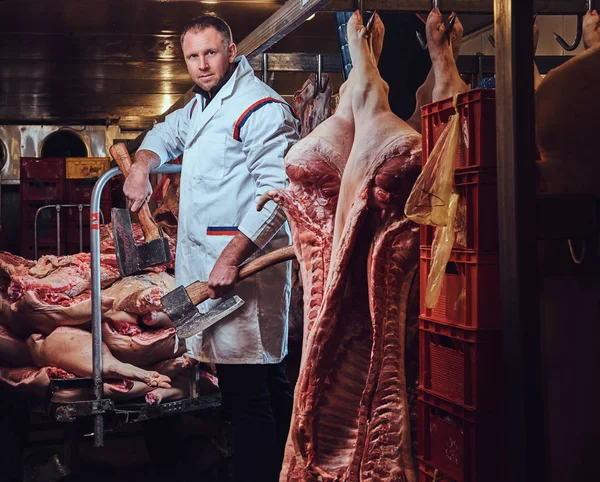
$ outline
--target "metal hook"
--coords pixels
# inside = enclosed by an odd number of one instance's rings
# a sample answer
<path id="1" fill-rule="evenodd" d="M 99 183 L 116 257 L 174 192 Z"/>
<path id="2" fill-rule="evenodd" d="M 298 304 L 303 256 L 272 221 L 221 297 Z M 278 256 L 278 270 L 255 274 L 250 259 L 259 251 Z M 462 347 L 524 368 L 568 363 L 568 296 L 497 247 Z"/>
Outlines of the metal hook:
<path id="1" fill-rule="evenodd" d="M 427 44 L 425 40 L 422 36 L 420 32 L 416 31 L 416 36 L 421 49 L 425 51 L 429 50 Z"/>
<path id="2" fill-rule="evenodd" d="M 449 17 L 445 23 L 447 40 L 448 44 L 452 43 L 451 42 L 451 33 L 453 29 L 454 25 L 456 21 L 457 16 L 456 12 Z"/>
<path id="3" fill-rule="evenodd" d="M 570 52 L 576 50 L 580 44 L 582 39 L 583 19 L 583 15 L 578 15 L 577 22 L 577 28 L 576 37 L 573 44 L 569 44 L 559 35 L 555 31 L 553 34 L 555 39 L 563 49 Z"/>
<path id="4" fill-rule="evenodd" d="M 369 37 L 372 32 L 374 24 L 375 16 L 377 12 L 378 11 L 374 10 L 373 11 L 366 25 L 366 32 Z"/>
<path id="5" fill-rule="evenodd" d="M 322 54 L 318 53 L 320 54 L 317 54 L 317 70 L 316 83 L 314 92 L 313 97 L 317 97 L 320 92 L 322 87 L 321 83 L 322 71 Z"/>
<path id="6" fill-rule="evenodd" d="M 419 31 L 416 31 L 416 36 L 419 44 L 422 50 L 428 50 L 427 44 L 425 40 Z M 421 17 L 422 16 L 417 13 L 416 12 L 416 16 L 425 26 L 426 24 L 426 20 Z"/>
<path id="7" fill-rule="evenodd" d="M 268 83 L 268 53 L 263 53 L 262 75 L 262 80 L 264 83 Z"/>
<path id="8" fill-rule="evenodd" d="M 448 44 L 450 44 L 450 36 L 455 23 L 457 18 L 457 14 L 455 13 L 450 15 L 447 20 L 443 21 L 446 28 L 446 33 Z M 420 32 L 416 31 L 416 36 L 419 44 L 422 50 L 428 50 L 427 43 L 423 37 Z M 426 25 L 426 21 L 418 14 L 415 15 Z"/>

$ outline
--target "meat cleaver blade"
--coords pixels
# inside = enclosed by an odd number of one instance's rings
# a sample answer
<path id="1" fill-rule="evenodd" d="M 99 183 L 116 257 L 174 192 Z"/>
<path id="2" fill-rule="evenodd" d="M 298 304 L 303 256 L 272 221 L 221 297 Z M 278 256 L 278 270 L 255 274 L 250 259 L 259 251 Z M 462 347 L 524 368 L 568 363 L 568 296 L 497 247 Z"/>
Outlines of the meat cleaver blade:
<path id="1" fill-rule="evenodd" d="M 219 321 L 240 307 L 245 302 L 238 296 L 233 296 L 215 307 L 207 313 L 200 313 L 196 306 L 209 298 L 207 281 L 197 281 L 186 287 L 180 286 L 162 297 L 161 302 L 164 310 L 171 320 L 179 338 L 189 338 Z M 255 259 L 240 267 L 238 275 L 238 282 L 255 274 L 279 263 L 295 259 L 294 247 L 292 245 L 277 249 Z"/>
<path id="2" fill-rule="evenodd" d="M 170 263 L 172 260 L 168 240 L 162 236 L 162 231 L 159 227 L 160 237 L 138 245 L 134 239 L 132 225 L 129 210 L 117 208 L 112 208 L 112 224 L 115 249 L 115 254 L 118 268 L 122 276 L 125 277 L 142 272 L 146 268 Z"/>
<path id="3" fill-rule="evenodd" d="M 189 338 L 201 332 L 224 318 L 236 310 L 244 304 L 243 299 L 236 295 L 224 301 L 205 313 L 200 313 L 197 308 L 192 302 L 185 288 L 181 286 L 170 292 L 162 298 L 162 304 L 165 311 L 173 323 L 177 336 L 181 338 Z"/>

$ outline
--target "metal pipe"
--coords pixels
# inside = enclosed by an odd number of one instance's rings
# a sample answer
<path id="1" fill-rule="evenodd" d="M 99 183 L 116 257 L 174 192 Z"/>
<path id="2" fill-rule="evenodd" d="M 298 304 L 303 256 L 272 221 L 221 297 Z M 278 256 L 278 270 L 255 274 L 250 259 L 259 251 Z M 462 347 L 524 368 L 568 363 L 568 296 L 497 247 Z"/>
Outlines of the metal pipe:
<path id="1" fill-rule="evenodd" d="M 90 250 L 92 305 L 92 348 L 93 358 L 92 362 L 93 382 L 93 390 L 96 401 L 100 401 L 103 397 L 103 384 L 102 375 L 103 363 L 102 356 L 101 305 L 100 260 L 100 221 L 99 212 L 102 190 L 109 180 L 121 172 L 116 167 L 109 170 L 99 177 L 94 186 L 90 203 Z M 94 418 L 94 447 L 100 447 L 104 446 L 104 419 L 103 414 L 96 414 Z"/>
<path id="2" fill-rule="evenodd" d="M 100 176 L 96 182 L 93 189 L 90 203 L 90 256 L 92 303 L 92 308 L 93 380 L 93 390 L 96 401 L 100 401 L 103 397 L 102 361 L 101 298 L 100 265 L 100 203 L 102 191 L 108 181 L 113 177 L 122 173 L 115 167 L 110 169 Z M 94 415 L 94 446 L 101 447 L 104 443 L 104 421 L 103 414 Z M 153 173 L 176 173 L 181 171 L 181 165 L 170 165 L 166 164 L 154 170 Z"/>
<path id="3" fill-rule="evenodd" d="M 262 75 L 262 80 L 265 84 L 266 83 L 268 82 L 268 53 L 264 52 L 263 55 Z"/>
<path id="4" fill-rule="evenodd" d="M 57 256 L 61 256 L 60 247 L 61 238 L 60 235 L 60 213 L 61 211 L 60 204 L 56 204 L 58 205 L 55 205 L 56 213 L 56 218 L 57 238 Z"/>
<path id="5" fill-rule="evenodd" d="M 79 228 L 79 236 L 80 252 L 83 252 L 83 234 L 82 217 L 83 205 L 79 203 L 78 208 Z"/>
<path id="6" fill-rule="evenodd" d="M 316 82 L 315 97 L 321 93 L 322 85 L 322 56 L 321 54 L 317 54 L 317 77 Z"/>
<path id="7" fill-rule="evenodd" d="M 39 213 L 47 206 L 44 206 L 37 209 L 34 219 L 34 259 L 36 260 L 38 259 L 37 246 L 38 248 L 37 237 L 37 222 Z"/>
<path id="8" fill-rule="evenodd" d="M 77 207 L 80 211 L 79 215 L 80 231 L 80 251 L 83 251 L 82 236 L 82 212 L 81 212 L 84 207 L 90 207 L 90 204 L 54 204 L 52 205 L 46 205 L 39 208 L 38 209 L 34 218 L 34 258 L 37 259 L 38 250 L 37 241 L 37 223 L 38 217 L 41 212 L 46 209 L 55 209 L 58 216 L 62 208 L 71 207 Z M 102 211 L 100 209 L 100 215 L 101 223 L 104 224 L 104 216 Z M 57 234 L 58 240 L 57 240 L 60 245 L 60 239 Z M 60 251 L 58 249 L 57 255 L 60 255 Z M 57 222 L 58 226 L 59 224 L 58 220 Z"/>
<path id="9" fill-rule="evenodd" d="M 496 115 L 498 176 L 499 263 L 501 296 L 505 407 L 505 444 L 508 456 L 507 472 L 502 478 L 515 482 L 547 481 L 546 446 L 542 389 L 539 300 L 539 281 L 537 275 L 535 142 L 534 123 L 533 52 L 532 24 L 533 0 L 494 0 L 496 55 Z"/>

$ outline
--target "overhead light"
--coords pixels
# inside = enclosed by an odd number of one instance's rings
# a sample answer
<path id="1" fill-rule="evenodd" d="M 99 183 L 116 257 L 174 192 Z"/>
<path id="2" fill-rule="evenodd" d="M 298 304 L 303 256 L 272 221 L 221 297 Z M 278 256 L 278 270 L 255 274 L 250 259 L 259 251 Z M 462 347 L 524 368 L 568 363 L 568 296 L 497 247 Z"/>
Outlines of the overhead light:
<path id="1" fill-rule="evenodd" d="M 199 3 L 206 4 L 215 4 L 219 3 L 215 0 L 201 0 L 201 2 Z"/>
<path id="2" fill-rule="evenodd" d="M 174 101 L 173 97 L 169 94 L 165 94 L 164 96 L 163 94 L 162 104 L 161 108 L 163 112 L 167 111 L 172 105 Z"/>
<path id="3" fill-rule="evenodd" d="M 308 21 L 309 21 L 315 18 L 316 13 L 314 13 L 305 20 Z"/>

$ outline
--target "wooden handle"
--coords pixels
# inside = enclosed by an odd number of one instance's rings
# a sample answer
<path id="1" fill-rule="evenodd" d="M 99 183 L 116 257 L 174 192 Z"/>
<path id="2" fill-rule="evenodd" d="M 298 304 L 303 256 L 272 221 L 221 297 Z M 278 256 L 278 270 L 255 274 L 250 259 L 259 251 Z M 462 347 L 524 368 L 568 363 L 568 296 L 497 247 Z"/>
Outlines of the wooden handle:
<path id="1" fill-rule="evenodd" d="M 241 266 L 238 276 L 238 281 L 243 280 L 263 270 L 276 264 L 297 258 L 292 244 L 283 248 L 280 248 L 253 260 Z M 196 305 L 205 301 L 209 298 L 208 291 L 208 286 L 206 281 L 196 281 L 187 287 L 186 290 L 193 304 Z"/>
<path id="2" fill-rule="evenodd" d="M 161 237 L 161 232 L 159 227 L 154 220 L 151 214 L 148 206 L 146 202 L 144 202 L 138 212 L 138 216 L 144 235 L 145 241 L 147 242 Z M 113 145 L 108 150 L 116 162 L 124 176 L 128 177 L 132 163 L 130 156 L 124 143 L 118 143 Z"/>

